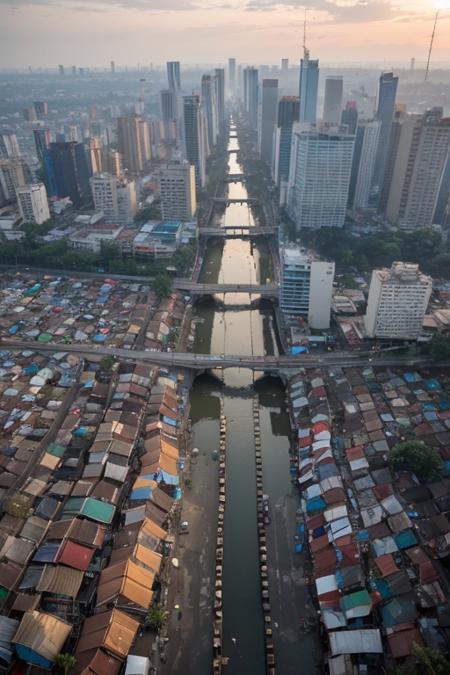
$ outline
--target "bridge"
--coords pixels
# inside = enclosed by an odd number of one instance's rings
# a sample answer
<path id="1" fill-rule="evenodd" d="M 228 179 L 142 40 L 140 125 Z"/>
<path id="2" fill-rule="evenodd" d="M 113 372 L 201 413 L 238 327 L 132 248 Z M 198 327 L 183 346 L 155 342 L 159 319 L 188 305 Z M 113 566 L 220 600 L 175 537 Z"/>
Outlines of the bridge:
<path id="1" fill-rule="evenodd" d="M 231 174 L 232 173 L 225 175 L 224 182 L 232 183 L 235 182 L 243 182 L 247 180 L 247 176 L 241 173 Z"/>
<path id="2" fill-rule="evenodd" d="M 180 352 L 165 352 L 101 347 L 90 343 L 86 345 L 70 344 L 45 344 L 29 341 L 2 339 L 0 343 L 4 349 L 21 350 L 25 349 L 43 353 L 74 353 L 87 358 L 108 356 L 133 363 L 140 362 L 165 368 L 184 368 L 197 370 L 218 369 L 233 367 L 244 368 L 267 372 L 298 370 L 302 368 L 356 367 L 360 368 L 365 366 L 418 368 L 423 367 L 441 368 L 450 366 L 450 361 L 436 363 L 429 357 L 416 357 L 400 356 L 394 357 L 374 356 L 373 352 L 339 352 L 320 354 L 270 356 L 197 354 Z"/>
<path id="3" fill-rule="evenodd" d="M 224 227 L 212 228 L 207 227 L 203 228 L 199 228 L 198 233 L 199 237 L 219 237 L 228 239 L 245 238 L 250 238 L 262 236 L 269 236 L 277 234 L 278 228 L 274 226 L 261 227 L 243 226 L 228 226 Z"/>
<path id="4" fill-rule="evenodd" d="M 263 297 L 278 298 L 279 292 L 279 287 L 275 284 L 267 284 L 263 285 L 253 284 L 216 284 L 198 283 L 188 280 L 179 279 L 174 281 L 173 288 L 194 296 L 234 293 L 239 293 L 254 294 Z"/>
<path id="5" fill-rule="evenodd" d="M 254 204 L 260 201 L 256 198 L 239 198 L 217 197 L 213 198 L 214 203 L 227 205 L 234 204 Z"/>

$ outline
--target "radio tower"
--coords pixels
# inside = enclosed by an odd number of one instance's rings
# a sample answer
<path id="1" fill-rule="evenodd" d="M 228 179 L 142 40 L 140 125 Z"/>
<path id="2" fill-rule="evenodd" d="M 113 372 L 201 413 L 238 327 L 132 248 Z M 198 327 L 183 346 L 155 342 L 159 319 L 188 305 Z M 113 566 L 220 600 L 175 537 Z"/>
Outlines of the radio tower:
<path id="1" fill-rule="evenodd" d="M 433 29 L 431 36 L 427 62 L 424 79 L 424 82 L 426 82 L 428 78 L 429 68 L 432 50 L 434 41 L 437 23 L 438 18 L 439 14 L 439 9 L 437 9 L 434 22 Z"/>
<path id="2" fill-rule="evenodd" d="M 305 60 L 309 60 L 309 51 L 307 47 L 306 46 L 306 37 L 307 17 L 307 13 L 308 9 L 306 6 L 304 9 L 304 15 L 303 36 L 303 55 Z"/>

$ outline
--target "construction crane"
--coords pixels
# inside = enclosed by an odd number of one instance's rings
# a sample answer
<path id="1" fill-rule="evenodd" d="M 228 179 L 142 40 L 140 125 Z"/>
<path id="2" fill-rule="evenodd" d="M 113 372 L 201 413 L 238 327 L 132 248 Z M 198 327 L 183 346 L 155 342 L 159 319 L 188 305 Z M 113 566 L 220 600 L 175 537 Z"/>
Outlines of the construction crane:
<path id="1" fill-rule="evenodd" d="M 428 78 L 430 61 L 435 35 L 437 23 L 439 15 L 439 9 L 437 9 L 436 12 L 434 21 L 433 30 L 431 36 L 427 62 L 424 79 L 424 82 L 426 82 Z"/>

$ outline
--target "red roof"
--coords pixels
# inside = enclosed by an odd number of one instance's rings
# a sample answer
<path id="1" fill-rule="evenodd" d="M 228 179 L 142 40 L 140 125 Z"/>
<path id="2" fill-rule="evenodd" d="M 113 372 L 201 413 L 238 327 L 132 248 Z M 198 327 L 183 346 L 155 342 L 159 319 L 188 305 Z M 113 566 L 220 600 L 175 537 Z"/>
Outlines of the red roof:
<path id="1" fill-rule="evenodd" d="M 311 443 L 311 438 L 309 437 L 305 437 L 307 438 L 302 438 L 298 440 L 298 444 L 300 448 L 303 448 L 309 446 Z"/>
<path id="2" fill-rule="evenodd" d="M 386 554 L 376 557 L 374 561 L 380 572 L 383 578 L 399 571 L 399 569 L 396 564 L 391 554 Z"/>
<path id="3" fill-rule="evenodd" d="M 323 431 L 329 431 L 329 425 L 327 422 L 321 421 L 316 423 L 312 426 L 313 435 L 314 434 L 315 435 Z"/>
<path id="4" fill-rule="evenodd" d="M 363 446 L 361 445 L 346 450 L 346 454 L 348 461 L 351 461 L 362 458 L 366 455 L 364 453 Z"/>
<path id="5" fill-rule="evenodd" d="M 396 659 L 404 658 L 412 654 L 414 645 L 423 646 L 423 641 L 419 630 L 411 624 L 401 624 L 387 630 L 387 637 L 392 656 Z"/>
<path id="6" fill-rule="evenodd" d="M 58 562 L 79 570 L 86 571 L 88 568 L 95 551 L 88 547 L 76 543 L 69 540 L 66 540 L 63 545 L 60 555 L 59 554 Z"/>
<path id="7" fill-rule="evenodd" d="M 426 560 L 428 561 L 423 562 L 419 565 L 419 569 L 420 583 L 423 584 L 428 584 L 435 581 L 439 578 L 431 560 Z"/>

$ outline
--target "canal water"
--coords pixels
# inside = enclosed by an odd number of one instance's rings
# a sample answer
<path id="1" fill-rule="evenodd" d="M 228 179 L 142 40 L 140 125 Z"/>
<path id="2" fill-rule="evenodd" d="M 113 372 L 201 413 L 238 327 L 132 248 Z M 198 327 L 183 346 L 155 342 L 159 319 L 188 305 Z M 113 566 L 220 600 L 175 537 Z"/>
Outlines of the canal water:
<path id="1" fill-rule="evenodd" d="M 213 444 L 210 425 L 217 420 L 218 406 L 211 404 L 211 397 L 222 397 L 227 421 L 227 473 L 224 542 L 223 594 L 224 628 L 223 654 L 230 659 L 225 669 L 226 675 L 261 675 L 265 672 L 264 631 L 260 589 L 257 529 L 255 459 L 252 401 L 255 395 L 259 398 L 264 470 L 270 470 L 270 476 L 264 476 L 264 485 L 273 500 L 271 508 L 276 509 L 278 500 L 294 493 L 289 478 L 289 420 L 286 412 L 285 391 L 280 381 L 249 370 L 236 368 L 216 372 L 217 380 L 208 375 L 197 377 L 191 393 L 191 406 L 195 444 L 200 448 Z M 194 314 L 196 329 L 193 350 L 198 353 L 258 355 L 277 354 L 279 349 L 273 313 L 271 306 L 250 305 L 251 298 L 246 294 L 229 294 L 196 306 Z M 211 242 L 207 249 L 199 281 L 215 283 L 268 283 L 272 274 L 269 252 L 265 245 L 240 239 Z M 246 203 L 230 205 L 216 217 L 219 224 L 255 226 L 257 221 Z M 247 198 L 245 182 L 229 183 L 229 197 L 234 198 Z M 228 171 L 232 174 L 244 173 L 235 152 L 230 152 Z M 228 150 L 238 150 L 238 140 L 230 137 Z M 218 446 L 207 448 L 212 452 Z"/>

